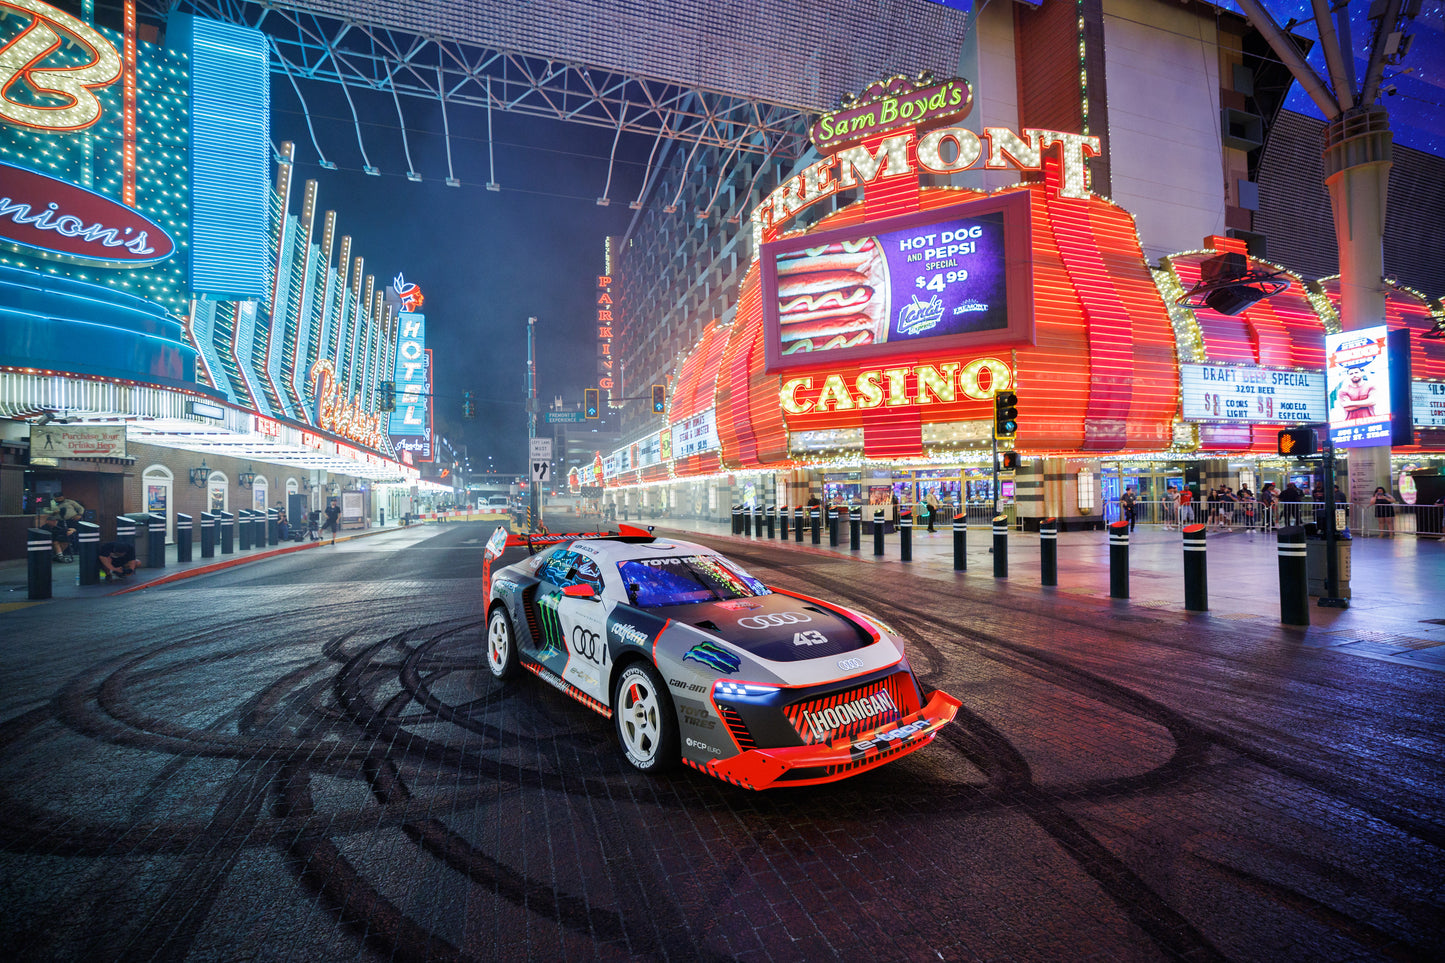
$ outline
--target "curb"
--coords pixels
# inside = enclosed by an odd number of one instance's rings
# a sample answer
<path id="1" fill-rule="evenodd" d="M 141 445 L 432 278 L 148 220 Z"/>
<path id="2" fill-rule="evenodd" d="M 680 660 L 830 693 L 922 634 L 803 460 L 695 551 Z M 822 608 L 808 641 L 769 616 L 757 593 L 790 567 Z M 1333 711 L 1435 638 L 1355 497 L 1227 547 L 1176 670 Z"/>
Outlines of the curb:
<path id="1" fill-rule="evenodd" d="M 403 531 L 404 527 L 375 530 L 327 540 L 299 544 L 261 553 L 256 553 L 168 574 L 146 582 L 107 593 L 107 597 L 116 596 L 144 590 L 148 588 L 214 572 L 261 560 L 301 551 L 386 533 L 390 531 Z"/>

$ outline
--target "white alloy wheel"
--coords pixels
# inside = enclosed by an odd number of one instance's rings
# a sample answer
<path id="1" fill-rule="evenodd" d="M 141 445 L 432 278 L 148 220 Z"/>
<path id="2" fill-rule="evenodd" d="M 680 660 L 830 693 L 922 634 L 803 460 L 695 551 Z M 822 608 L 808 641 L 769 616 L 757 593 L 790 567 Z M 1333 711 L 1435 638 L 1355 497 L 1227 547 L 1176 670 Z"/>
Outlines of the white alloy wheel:
<path id="1" fill-rule="evenodd" d="M 498 605 L 493 608 L 488 622 L 487 639 L 487 662 L 490 673 L 497 679 L 505 679 L 512 675 L 516 668 L 518 658 L 514 633 L 504 606 Z"/>
<path id="2" fill-rule="evenodd" d="M 614 719 L 620 743 L 628 762 L 640 771 L 654 771 L 668 767 L 678 756 L 678 733 L 671 702 L 655 671 L 643 663 L 635 663 L 624 670 L 618 682 L 614 699 Z"/>

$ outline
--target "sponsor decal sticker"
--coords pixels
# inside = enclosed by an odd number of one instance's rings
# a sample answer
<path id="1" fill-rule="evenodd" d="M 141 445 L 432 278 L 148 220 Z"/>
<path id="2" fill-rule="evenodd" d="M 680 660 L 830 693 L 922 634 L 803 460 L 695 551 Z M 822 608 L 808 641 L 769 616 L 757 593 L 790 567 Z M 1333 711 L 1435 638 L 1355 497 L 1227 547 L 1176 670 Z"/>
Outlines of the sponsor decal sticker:
<path id="1" fill-rule="evenodd" d="M 716 755 L 721 755 L 721 750 L 709 744 L 689 737 L 685 740 L 688 747 L 704 751 Z"/>
<path id="2" fill-rule="evenodd" d="M 691 660 L 696 661 L 714 670 L 727 674 L 737 671 L 740 666 L 740 657 L 712 642 L 702 642 L 692 647 L 683 657 L 683 661 Z"/>
<path id="3" fill-rule="evenodd" d="M 900 740 L 904 740 L 919 732 L 927 729 L 929 724 L 926 720 L 920 719 L 906 726 L 878 733 L 870 740 L 860 741 L 853 743 L 853 749 L 861 752 Z"/>
<path id="4" fill-rule="evenodd" d="M 573 652 L 595 665 L 606 665 L 608 657 L 608 649 L 597 632 L 589 630 L 582 626 L 573 626 L 571 633 L 571 645 Z"/>
<path id="5" fill-rule="evenodd" d="M 820 741 L 825 741 L 833 730 L 892 712 L 897 713 L 898 709 L 886 690 L 881 689 L 870 695 L 818 711 L 802 713 L 804 721 Z"/>
<path id="6" fill-rule="evenodd" d="M 643 647 L 650 645 L 652 641 L 652 637 L 631 624 L 619 622 L 612 622 L 608 627 L 609 634 L 618 642 L 624 644 L 632 644 Z"/>

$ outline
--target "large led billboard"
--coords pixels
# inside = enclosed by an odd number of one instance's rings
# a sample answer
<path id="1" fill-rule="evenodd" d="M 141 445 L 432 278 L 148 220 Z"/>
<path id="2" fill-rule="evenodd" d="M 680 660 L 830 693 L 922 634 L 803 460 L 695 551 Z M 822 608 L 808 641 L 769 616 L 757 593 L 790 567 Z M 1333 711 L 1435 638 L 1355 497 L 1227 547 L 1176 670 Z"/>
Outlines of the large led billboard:
<path id="1" fill-rule="evenodd" d="M 1014 193 L 852 227 L 810 233 L 762 245 L 761 261 L 768 370 L 811 364 L 839 362 L 942 348 L 1031 341 L 1033 329 L 1029 192 Z"/>
<path id="2" fill-rule="evenodd" d="M 1330 437 L 1334 447 L 1345 447 L 1389 444 L 1391 437 L 1391 405 L 1386 326 L 1380 326 L 1327 335 L 1325 341 Z"/>

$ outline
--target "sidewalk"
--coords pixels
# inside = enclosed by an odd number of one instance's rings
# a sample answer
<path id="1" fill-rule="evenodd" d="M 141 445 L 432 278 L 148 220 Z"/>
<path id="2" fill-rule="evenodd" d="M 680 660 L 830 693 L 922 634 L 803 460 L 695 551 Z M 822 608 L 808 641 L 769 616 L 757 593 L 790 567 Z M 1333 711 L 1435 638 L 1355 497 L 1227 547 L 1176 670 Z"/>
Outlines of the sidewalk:
<path id="1" fill-rule="evenodd" d="M 328 537 L 316 542 L 285 542 L 222 554 L 218 544 L 214 558 L 200 558 L 200 542 L 194 543 L 192 560 L 183 564 L 177 561 L 177 545 L 166 545 L 166 566 L 161 568 L 140 567 L 131 576 L 122 580 L 102 580 L 94 585 L 78 585 L 79 563 L 52 563 L 52 598 L 91 598 L 122 594 L 280 555 L 329 546 L 333 540 Z M 28 560 L 0 561 L 0 612 L 45 600 L 28 600 Z M 335 538 L 337 543 L 408 529 L 398 525 L 345 532 Z"/>
<path id="2" fill-rule="evenodd" d="M 742 544 L 753 543 L 805 553 L 850 557 L 888 567 L 880 585 L 895 577 L 926 578 L 949 584 L 965 579 L 971 589 L 987 588 L 1010 595 L 1067 596 L 1100 600 L 1115 615 L 1132 607 L 1184 612 L 1183 552 L 1180 532 L 1142 524 L 1129 536 L 1129 600 L 1110 600 L 1108 531 L 1059 532 L 1057 544 L 1057 587 L 1042 586 L 1038 534 L 1013 531 L 1008 534 L 1008 579 L 994 579 L 991 528 L 973 527 L 966 534 L 967 572 L 954 572 L 952 527 L 929 534 L 925 527 L 913 530 L 912 562 L 901 562 L 899 535 L 886 535 L 883 557 L 874 556 L 872 536 L 863 532 L 859 552 L 849 551 L 847 526 L 840 526 L 839 548 L 829 548 L 826 524 L 815 547 L 807 530 L 800 545 L 790 524 L 788 543 L 763 537 L 733 536 L 730 523 L 663 518 L 645 523 L 678 535 L 703 534 Z M 1351 543 L 1350 608 L 1319 608 L 1311 597 L 1310 628 L 1301 630 L 1309 646 L 1364 645 L 1369 655 L 1445 671 L 1445 569 L 1445 543 L 1415 538 L 1355 538 Z M 1278 544 L 1271 533 L 1212 530 L 1207 535 L 1208 613 L 1188 613 L 1189 618 L 1225 620 L 1250 619 L 1280 623 Z"/>

